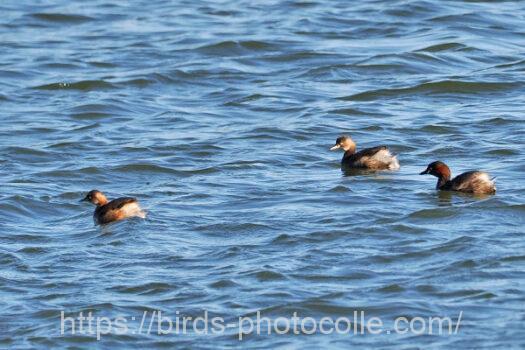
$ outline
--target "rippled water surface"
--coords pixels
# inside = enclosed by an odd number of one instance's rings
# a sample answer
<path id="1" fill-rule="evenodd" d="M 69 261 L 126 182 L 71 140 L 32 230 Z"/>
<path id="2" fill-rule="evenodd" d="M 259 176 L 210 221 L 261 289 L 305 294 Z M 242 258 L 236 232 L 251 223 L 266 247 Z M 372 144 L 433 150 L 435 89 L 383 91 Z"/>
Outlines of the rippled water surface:
<path id="1" fill-rule="evenodd" d="M 0 348 L 225 348 L 241 346 L 252 348 L 386 347 L 399 348 L 517 348 L 524 346 L 525 301 L 524 182 L 525 2 L 476 1 L 156 1 L 7 1 L 0 3 L 0 179 Z M 362 335 L 254 335 L 239 343 L 234 328 L 222 334 L 201 335 L 113 334 L 98 340 L 91 334 L 60 334 L 60 310 L 69 315 L 92 311 L 95 316 L 140 318 L 144 311 L 162 310 L 166 315 L 198 317 L 206 310 L 229 321 L 261 311 L 267 317 L 351 317 L 356 309 L 381 318 L 390 327 L 396 317 L 463 316 L 459 332 L 451 336 L 402 334 Z M 400 155 L 400 171 L 344 176 L 339 169 L 340 153 L 327 151 L 340 133 L 350 133 L 360 147 L 385 144 Z M 497 177 L 498 194 L 484 198 L 435 192 L 435 178 L 416 175 L 437 158 L 448 163 L 454 173 L 481 168 Z M 95 187 L 111 196 L 137 196 L 149 214 L 146 220 L 132 219 L 100 228 L 92 225 L 92 206 L 77 201 Z"/>

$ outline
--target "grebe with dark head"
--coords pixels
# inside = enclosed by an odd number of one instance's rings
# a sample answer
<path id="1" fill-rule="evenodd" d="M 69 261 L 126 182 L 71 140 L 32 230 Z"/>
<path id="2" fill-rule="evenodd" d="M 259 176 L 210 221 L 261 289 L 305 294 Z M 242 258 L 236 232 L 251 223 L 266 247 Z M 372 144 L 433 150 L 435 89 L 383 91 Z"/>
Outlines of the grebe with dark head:
<path id="1" fill-rule="evenodd" d="M 494 179 L 491 179 L 487 173 L 482 171 L 469 171 L 461 174 L 452 179 L 451 178 L 451 172 L 448 166 L 444 163 L 440 161 L 436 161 L 429 164 L 426 169 L 419 175 L 430 174 L 438 178 L 436 189 L 441 190 L 456 191 L 477 194 L 494 194 L 496 190 Z"/>

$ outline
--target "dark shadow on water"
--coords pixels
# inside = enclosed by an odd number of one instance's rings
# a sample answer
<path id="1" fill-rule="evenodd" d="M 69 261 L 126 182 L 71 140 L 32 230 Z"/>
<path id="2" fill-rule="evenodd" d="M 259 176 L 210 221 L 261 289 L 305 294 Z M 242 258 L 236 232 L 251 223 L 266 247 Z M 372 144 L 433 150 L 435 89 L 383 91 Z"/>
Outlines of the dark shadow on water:
<path id="1" fill-rule="evenodd" d="M 452 203 L 453 194 L 455 194 L 451 191 L 437 191 L 438 197 L 437 195 L 438 201 L 438 205 L 441 206 L 450 206 Z"/>
<path id="2" fill-rule="evenodd" d="M 344 177 L 353 176 L 359 176 L 374 175 L 378 173 L 378 171 L 376 170 L 365 169 L 347 168 L 341 168 L 342 173 Z"/>
<path id="3" fill-rule="evenodd" d="M 98 236 L 109 236 L 114 234 L 116 228 L 115 226 L 119 224 L 117 223 L 109 223 L 111 224 L 100 225 L 100 235 Z"/>
<path id="4" fill-rule="evenodd" d="M 493 196 L 492 194 L 477 194 L 467 193 L 455 191 L 437 191 L 438 206 L 448 206 L 452 204 L 453 198 L 460 198 L 466 201 L 477 201 L 487 199 Z"/>
<path id="5" fill-rule="evenodd" d="M 146 219 L 144 219 L 137 217 L 133 217 L 117 221 L 102 225 L 98 226 L 100 228 L 100 232 L 99 237 L 110 236 L 116 235 L 117 236 L 122 234 L 126 234 L 130 232 L 132 228 L 145 222 Z"/>

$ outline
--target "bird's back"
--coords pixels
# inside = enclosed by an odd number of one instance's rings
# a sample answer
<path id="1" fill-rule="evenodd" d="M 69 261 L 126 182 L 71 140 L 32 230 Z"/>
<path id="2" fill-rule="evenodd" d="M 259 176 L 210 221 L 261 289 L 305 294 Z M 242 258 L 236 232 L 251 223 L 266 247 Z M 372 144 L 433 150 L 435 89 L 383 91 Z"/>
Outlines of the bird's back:
<path id="1" fill-rule="evenodd" d="M 494 181 L 490 179 L 488 173 L 481 171 L 468 171 L 457 176 L 453 179 L 447 184 L 447 189 L 464 192 L 473 193 L 487 194 L 491 193 L 495 193 L 496 188 L 495 187 Z"/>
<path id="2" fill-rule="evenodd" d="M 135 216 L 146 217 L 142 211 L 139 206 L 136 198 L 128 197 L 121 197 L 123 198 L 118 198 L 109 202 L 105 205 L 99 207 L 95 210 L 94 217 L 96 223 L 100 224 L 104 224 L 115 221 L 123 219 L 129 217 Z"/>
<path id="3" fill-rule="evenodd" d="M 388 148 L 385 146 L 376 146 L 378 147 L 367 148 L 344 157 L 342 161 L 343 165 L 354 168 L 379 169 L 398 169 L 399 165 L 396 156 L 392 155 Z"/>

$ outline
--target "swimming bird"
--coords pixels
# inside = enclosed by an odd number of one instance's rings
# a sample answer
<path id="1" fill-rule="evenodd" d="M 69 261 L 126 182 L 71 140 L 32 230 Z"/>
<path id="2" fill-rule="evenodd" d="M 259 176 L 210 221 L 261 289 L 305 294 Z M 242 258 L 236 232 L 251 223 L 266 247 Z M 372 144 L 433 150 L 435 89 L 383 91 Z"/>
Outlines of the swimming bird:
<path id="1" fill-rule="evenodd" d="M 438 178 L 436 189 L 440 190 L 457 191 L 476 194 L 494 194 L 496 190 L 494 179 L 490 179 L 488 173 L 480 171 L 468 171 L 457 176 L 451 180 L 451 172 L 448 166 L 444 163 L 440 161 L 436 161 L 429 164 L 426 169 L 419 175 L 430 174 Z"/>
<path id="2" fill-rule="evenodd" d="M 126 197 L 119 198 L 109 201 L 103 193 L 97 190 L 92 190 L 80 201 L 86 201 L 90 202 L 96 206 L 93 217 L 95 225 L 103 225 L 112 222 L 135 216 L 145 218 L 145 212 L 140 207 L 136 198 Z"/>
<path id="3" fill-rule="evenodd" d="M 394 170 L 399 169 L 400 166 L 396 155 L 392 155 L 389 149 L 385 146 L 379 146 L 371 148 L 366 148 L 356 153 L 356 143 L 348 136 L 344 135 L 337 138 L 335 145 L 329 149 L 332 150 L 336 150 L 342 148 L 345 152 L 341 161 L 341 168 L 351 168 L 377 170 Z"/>

